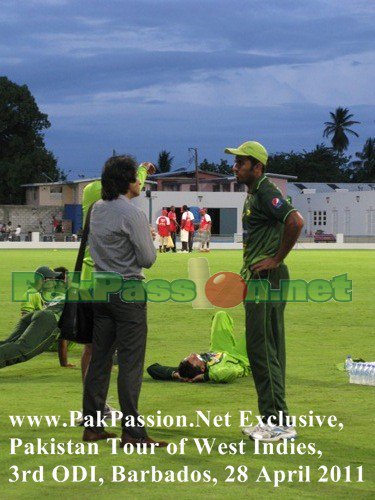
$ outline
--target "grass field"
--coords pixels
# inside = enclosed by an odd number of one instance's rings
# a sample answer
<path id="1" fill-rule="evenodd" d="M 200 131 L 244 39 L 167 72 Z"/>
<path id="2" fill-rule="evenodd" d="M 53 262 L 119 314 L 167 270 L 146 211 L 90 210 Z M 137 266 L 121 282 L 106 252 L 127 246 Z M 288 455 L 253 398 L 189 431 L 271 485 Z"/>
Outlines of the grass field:
<path id="1" fill-rule="evenodd" d="M 38 437 L 48 440 L 53 437 L 58 441 L 80 440 L 82 432 L 80 428 L 12 428 L 8 415 L 60 415 L 67 422 L 68 410 L 80 410 L 82 391 L 79 366 L 80 349 L 72 351 L 71 360 L 78 366 L 74 369 L 59 368 L 55 353 L 46 353 L 26 363 L 0 370 L 1 398 L 1 456 L 1 498 L 35 498 L 39 497 L 94 498 L 173 498 L 248 498 L 274 494 L 278 497 L 373 498 L 375 488 L 373 419 L 374 415 L 374 387 L 349 385 L 346 375 L 335 368 L 336 363 L 342 362 L 347 354 L 374 361 L 374 300 L 371 287 L 375 280 L 375 253 L 370 251 L 296 251 L 287 259 L 292 277 L 305 279 L 330 278 L 346 272 L 353 283 L 353 301 L 349 303 L 297 303 L 288 305 L 286 315 L 287 339 L 287 399 L 292 415 L 307 414 L 310 409 L 320 415 L 335 415 L 344 425 L 342 432 L 328 427 L 299 429 L 299 442 L 312 443 L 323 453 L 322 457 L 303 455 L 253 455 L 254 443 L 246 441 L 246 455 L 199 455 L 193 442 L 189 441 L 186 455 L 172 456 L 159 449 L 155 456 L 111 454 L 107 443 L 100 443 L 100 456 L 59 456 L 9 455 L 9 437 L 19 437 L 26 441 L 33 441 Z M 193 420 L 196 410 L 211 410 L 213 414 L 232 413 L 232 428 L 152 429 L 150 436 L 177 442 L 181 437 L 217 438 L 217 442 L 237 442 L 242 438 L 238 425 L 238 410 L 257 410 L 255 391 L 251 377 L 225 386 L 206 384 L 199 385 L 155 382 L 145 373 L 140 403 L 141 414 L 153 414 L 159 409 L 163 414 L 178 415 L 185 414 Z M 211 311 L 194 311 L 190 304 L 167 303 L 149 305 L 149 332 L 146 362 L 175 363 L 192 351 L 202 352 L 208 348 Z M 20 250 L 1 250 L 0 255 L 0 268 L 3 278 L 0 291 L 1 309 L 0 338 L 5 338 L 19 317 L 19 303 L 12 303 L 10 297 L 11 271 L 33 270 L 40 265 L 64 265 L 71 269 L 76 255 L 74 251 Z M 171 469 L 176 471 L 187 465 L 191 469 L 209 469 L 219 484 L 189 483 L 111 483 L 111 465 L 122 465 L 127 469 L 147 469 L 154 465 L 163 470 Z M 49 476 L 53 466 L 60 465 L 96 465 L 98 472 L 106 481 L 102 486 L 86 482 L 81 484 L 55 483 Z M 268 471 L 296 469 L 302 465 L 311 466 L 311 482 L 283 484 L 275 489 L 272 484 L 254 482 L 264 464 Z M 147 279 L 187 277 L 188 254 L 166 254 L 158 257 L 157 263 L 147 274 Z M 241 264 L 241 251 L 215 251 L 207 256 L 212 274 L 224 270 L 237 272 Z M 44 483 L 8 483 L 10 465 L 31 469 L 44 464 L 47 477 Z M 345 467 L 352 465 L 352 482 L 318 482 L 320 465 Z M 227 465 L 248 467 L 249 480 L 245 483 L 225 482 Z M 242 305 L 228 311 L 234 316 L 236 335 L 242 334 L 244 317 Z M 355 468 L 363 464 L 363 483 L 355 482 Z M 109 395 L 116 401 L 116 378 L 113 374 Z"/>

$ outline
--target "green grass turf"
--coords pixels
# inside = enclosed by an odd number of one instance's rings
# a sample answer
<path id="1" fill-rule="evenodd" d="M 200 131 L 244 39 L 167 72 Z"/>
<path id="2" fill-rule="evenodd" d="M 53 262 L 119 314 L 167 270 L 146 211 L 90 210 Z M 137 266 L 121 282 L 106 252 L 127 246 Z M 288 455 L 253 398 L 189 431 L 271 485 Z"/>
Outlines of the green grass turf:
<path id="1" fill-rule="evenodd" d="M 51 429 L 44 425 L 39 429 L 26 428 L 14 429 L 10 424 L 8 414 L 59 415 L 67 421 L 69 410 L 80 409 L 82 392 L 79 367 L 79 349 L 71 352 L 71 360 L 78 366 L 74 369 L 59 368 L 55 353 L 46 353 L 26 363 L 4 369 L 0 373 L 1 395 L 1 497 L 6 498 L 34 498 L 42 496 L 73 498 L 107 497 L 170 498 L 175 495 L 181 498 L 243 498 L 274 494 L 279 497 L 321 497 L 340 498 L 353 497 L 370 498 L 374 491 L 374 435 L 373 431 L 374 387 L 349 385 L 346 375 L 336 369 L 335 364 L 343 361 L 348 353 L 369 360 L 374 358 L 374 300 L 371 287 L 375 280 L 374 251 L 296 251 L 287 259 L 292 277 L 305 279 L 328 278 L 347 272 L 353 282 L 353 301 L 349 303 L 297 303 L 288 305 L 286 315 L 287 339 L 287 397 L 292 414 L 305 414 L 310 410 L 321 415 L 335 414 L 345 425 L 341 432 L 326 427 L 299 429 L 299 442 L 312 442 L 324 453 L 320 461 L 316 456 L 282 455 L 254 456 L 252 442 L 246 441 L 246 455 L 221 456 L 217 453 L 199 456 L 193 444 L 187 445 L 187 455 L 170 457 L 165 450 L 158 450 L 156 456 L 112 455 L 107 444 L 100 443 L 100 456 L 43 456 L 23 455 L 9 456 L 9 437 L 20 437 L 25 441 L 32 441 L 38 437 L 48 440 L 53 437 L 58 441 L 81 440 L 81 428 Z M 164 414 L 185 414 L 192 419 L 196 410 L 211 410 L 212 414 L 232 413 L 232 428 L 161 429 L 149 431 L 152 437 L 175 441 L 183 437 L 208 437 L 229 443 L 239 441 L 241 436 L 238 426 L 238 409 L 257 411 L 256 396 L 251 377 L 226 386 L 207 384 L 202 385 L 155 382 L 145 373 L 140 405 L 141 413 L 152 414 L 159 410 Z M 149 332 L 146 362 L 176 363 L 189 352 L 206 350 L 208 346 L 211 311 L 194 311 L 191 305 L 168 303 L 149 305 Z M 5 338 L 19 317 L 19 303 L 10 302 L 10 271 L 32 270 L 41 265 L 73 267 L 76 251 L 13 251 L 1 250 L 0 255 L 0 269 L 2 274 L 0 338 Z M 208 469 L 219 481 L 217 486 L 202 483 L 116 484 L 110 482 L 110 465 L 122 465 L 129 469 L 146 469 L 155 464 L 161 470 L 171 469 L 176 471 L 186 465 L 193 469 Z M 57 464 L 72 465 L 97 465 L 98 475 L 106 479 L 103 486 L 87 483 L 77 484 L 53 482 L 49 477 L 50 470 Z M 256 483 L 255 479 L 264 464 L 270 473 L 275 469 L 295 469 L 300 465 L 311 465 L 312 482 L 283 484 L 277 490 L 270 484 Z M 147 279 L 187 277 L 188 254 L 166 254 L 158 257 L 157 263 L 147 273 Z M 364 483 L 318 483 L 318 466 L 364 466 Z M 207 256 L 212 273 L 225 270 L 238 272 L 241 262 L 241 251 L 214 251 Z M 9 468 L 13 463 L 27 470 L 44 464 L 47 478 L 43 484 L 8 482 Z M 249 480 L 245 483 L 225 483 L 225 466 L 248 465 Z M 238 336 L 243 330 L 244 316 L 242 306 L 229 310 L 235 320 L 235 331 Z M 116 375 L 114 369 L 109 395 L 116 401 Z"/>

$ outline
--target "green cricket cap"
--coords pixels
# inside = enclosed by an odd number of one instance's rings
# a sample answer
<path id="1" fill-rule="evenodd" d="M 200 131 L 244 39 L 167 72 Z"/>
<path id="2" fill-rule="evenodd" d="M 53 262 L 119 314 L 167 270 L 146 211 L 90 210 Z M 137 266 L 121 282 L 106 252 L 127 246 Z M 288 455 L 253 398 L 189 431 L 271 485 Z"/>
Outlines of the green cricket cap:
<path id="1" fill-rule="evenodd" d="M 42 266 L 37 269 L 36 268 L 35 274 L 37 274 L 42 275 L 44 279 L 57 279 L 60 275 L 61 274 L 53 271 L 53 270 L 46 266 Z"/>
<path id="2" fill-rule="evenodd" d="M 268 154 L 266 149 L 259 142 L 253 141 L 247 141 L 239 146 L 238 148 L 226 148 L 225 153 L 234 155 L 239 156 L 251 156 L 255 158 L 260 161 L 264 165 L 266 165 L 268 158 Z"/>

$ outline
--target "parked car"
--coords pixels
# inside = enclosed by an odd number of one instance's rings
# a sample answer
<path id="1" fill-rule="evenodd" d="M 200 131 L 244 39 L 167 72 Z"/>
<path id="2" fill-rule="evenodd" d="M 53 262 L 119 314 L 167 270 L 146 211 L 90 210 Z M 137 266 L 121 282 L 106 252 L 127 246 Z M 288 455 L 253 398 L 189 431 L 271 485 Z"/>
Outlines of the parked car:
<path id="1" fill-rule="evenodd" d="M 326 233 L 325 233 L 321 230 L 317 230 L 315 234 L 314 235 L 314 242 L 318 243 L 321 242 L 336 243 L 336 238 L 334 234 Z"/>

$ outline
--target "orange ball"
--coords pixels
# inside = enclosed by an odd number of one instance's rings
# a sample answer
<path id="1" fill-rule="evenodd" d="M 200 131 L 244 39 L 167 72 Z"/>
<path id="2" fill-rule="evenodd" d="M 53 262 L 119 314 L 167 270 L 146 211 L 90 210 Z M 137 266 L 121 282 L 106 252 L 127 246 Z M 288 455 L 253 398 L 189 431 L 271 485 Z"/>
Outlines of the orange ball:
<path id="1" fill-rule="evenodd" d="M 231 272 L 219 272 L 209 278 L 205 286 L 205 292 L 208 299 L 214 306 L 222 308 L 229 308 L 237 306 L 243 301 L 246 296 L 247 289 L 246 284 L 242 277 L 239 274 Z"/>

